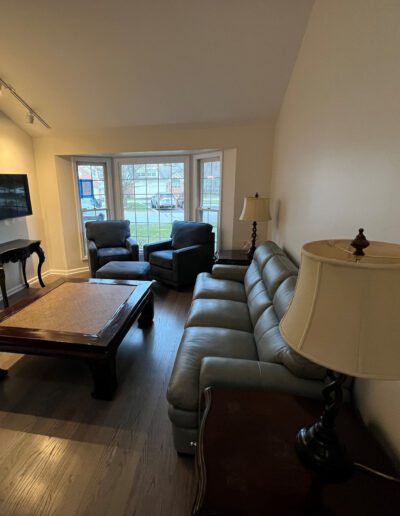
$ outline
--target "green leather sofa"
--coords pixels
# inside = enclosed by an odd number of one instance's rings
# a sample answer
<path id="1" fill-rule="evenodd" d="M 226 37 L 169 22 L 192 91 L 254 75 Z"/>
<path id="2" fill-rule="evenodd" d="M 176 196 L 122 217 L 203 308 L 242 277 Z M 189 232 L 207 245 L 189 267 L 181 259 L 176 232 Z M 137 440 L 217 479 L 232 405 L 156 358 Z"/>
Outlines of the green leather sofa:
<path id="1" fill-rule="evenodd" d="M 181 453 L 191 454 L 195 451 L 191 443 L 197 440 L 199 421 L 199 402 L 202 391 L 209 386 L 216 386 L 245 389 L 266 389 L 290 392 L 305 396 L 319 398 L 326 379 L 325 369 L 305 359 L 292 350 L 283 339 L 279 330 L 279 322 L 286 311 L 293 296 L 298 270 L 282 249 L 270 240 L 259 246 L 249 267 L 222 265 L 215 265 L 211 273 L 198 274 L 192 302 L 168 387 L 169 417 L 171 421 L 175 448 Z"/>

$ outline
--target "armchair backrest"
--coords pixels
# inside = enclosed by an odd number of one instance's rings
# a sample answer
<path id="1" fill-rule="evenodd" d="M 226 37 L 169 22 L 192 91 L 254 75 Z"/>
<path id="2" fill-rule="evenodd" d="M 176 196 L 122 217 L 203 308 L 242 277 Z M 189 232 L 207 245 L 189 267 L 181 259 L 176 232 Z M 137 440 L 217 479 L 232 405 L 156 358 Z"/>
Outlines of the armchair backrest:
<path id="1" fill-rule="evenodd" d="M 172 243 L 172 249 L 179 249 L 195 245 L 205 245 L 213 243 L 214 235 L 212 231 L 213 226 L 207 223 L 188 221 L 175 221 L 174 220 L 171 233 Z"/>
<path id="2" fill-rule="evenodd" d="M 124 247 L 126 240 L 130 235 L 130 222 L 127 220 L 112 220 L 108 221 L 93 221 L 85 223 L 87 240 L 93 240 L 98 248 L 111 247 Z"/>

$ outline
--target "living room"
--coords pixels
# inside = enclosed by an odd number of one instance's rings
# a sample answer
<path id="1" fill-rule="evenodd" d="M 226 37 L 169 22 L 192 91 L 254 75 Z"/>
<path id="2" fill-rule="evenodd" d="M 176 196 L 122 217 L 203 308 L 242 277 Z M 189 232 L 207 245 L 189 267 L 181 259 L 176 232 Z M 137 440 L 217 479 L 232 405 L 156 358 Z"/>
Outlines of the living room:
<path id="1" fill-rule="evenodd" d="M 120 2 L 120 9 L 105 0 L 93 5 L 80 2 L 42 2 L 21 1 L 4 7 L 0 28 L 2 55 L 0 77 L 52 127 L 46 129 L 38 119 L 26 124 L 26 109 L 3 84 L 0 100 L 0 174 L 27 174 L 33 215 L 0 221 L 0 244 L 17 239 L 40 240 L 45 257 L 41 274 L 47 287 L 60 278 L 89 277 L 89 266 L 83 252 L 77 189 L 76 162 L 94 160 L 109 162 L 112 185 L 118 174 L 117 160 L 186 157 L 189 179 L 196 173 L 196 156 L 219 155 L 222 176 L 219 221 L 219 250 L 242 249 L 251 239 L 251 222 L 240 221 L 244 198 L 258 194 L 269 199 L 271 221 L 258 223 L 257 243 L 272 239 L 298 267 L 303 245 L 316 240 L 353 239 L 362 226 L 369 241 L 400 243 L 397 229 L 399 177 L 399 71 L 398 64 L 400 5 L 390 0 L 272 0 L 243 2 Z M 193 456 L 177 455 L 168 416 L 167 387 L 192 301 L 193 288 L 178 290 L 158 283 L 154 289 L 154 324 L 144 330 L 133 324 L 117 354 L 118 389 L 112 402 L 90 398 L 91 377 L 83 362 L 2 352 L 0 366 L 10 372 L 1 384 L 2 479 L 0 483 L 1 514 L 190 514 L 198 483 Z M 400 382 L 391 380 L 356 379 L 351 397 L 365 424 L 398 466 L 400 455 Z M 5 263 L 5 271 L 10 308 L 37 289 L 25 289 L 19 263 Z M 187 218 L 196 219 L 198 204 L 195 189 L 188 187 Z M 354 489 L 384 493 L 387 488 L 365 477 Z M 27 280 L 37 288 L 37 257 L 27 258 Z M 350 503 L 354 491 L 344 483 L 341 498 Z M 382 499 L 382 514 L 396 514 Z M 400 372 L 399 352 L 391 360 Z M 237 448 L 247 449 L 239 434 Z"/>

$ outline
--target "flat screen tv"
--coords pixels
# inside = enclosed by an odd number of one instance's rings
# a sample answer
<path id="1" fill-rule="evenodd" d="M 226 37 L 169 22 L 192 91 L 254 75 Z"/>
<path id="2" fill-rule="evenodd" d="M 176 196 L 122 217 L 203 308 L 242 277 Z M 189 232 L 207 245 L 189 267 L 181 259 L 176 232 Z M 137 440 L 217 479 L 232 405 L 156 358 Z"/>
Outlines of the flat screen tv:
<path id="1" fill-rule="evenodd" d="M 28 179 L 26 174 L 0 174 L 0 220 L 11 218 L 28 216 L 32 214 L 32 209 L 29 190 Z"/>

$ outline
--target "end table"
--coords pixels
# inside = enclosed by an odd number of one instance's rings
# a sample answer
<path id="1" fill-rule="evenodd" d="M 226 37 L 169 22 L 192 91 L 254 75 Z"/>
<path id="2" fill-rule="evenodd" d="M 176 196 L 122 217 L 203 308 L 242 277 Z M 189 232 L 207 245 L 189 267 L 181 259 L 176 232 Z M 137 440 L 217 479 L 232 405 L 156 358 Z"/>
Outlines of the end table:
<path id="1" fill-rule="evenodd" d="M 247 250 L 219 250 L 216 255 L 215 264 L 236 265 L 248 265 L 251 263 L 251 259 L 247 255 Z"/>
<path id="2" fill-rule="evenodd" d="M 295 448 L 295 435 L 302 426 L 312 424 L 321 413 L 322 401 L 287 394 L 259 391 L 250 392 L 235 390 L 207 388 L 205 392 L 205 410 L 202 421 L 197 449 L 198 490 L 193 510 L 193 515 L 259 516 L 263 515 L 284 516 L 329 516 L 381 516 L 398 515 L 400 507 L 400 485 L 356 468 L 351 478 L 341 484 L 324 484 L 299 461 Z M 344 409 L 339 415 L 337 421 L 338 431 L 355 461 L 394 476 L 396 471 L 378 444 L 372 437 L 351 405 L 346 403 Z"/>

